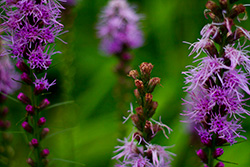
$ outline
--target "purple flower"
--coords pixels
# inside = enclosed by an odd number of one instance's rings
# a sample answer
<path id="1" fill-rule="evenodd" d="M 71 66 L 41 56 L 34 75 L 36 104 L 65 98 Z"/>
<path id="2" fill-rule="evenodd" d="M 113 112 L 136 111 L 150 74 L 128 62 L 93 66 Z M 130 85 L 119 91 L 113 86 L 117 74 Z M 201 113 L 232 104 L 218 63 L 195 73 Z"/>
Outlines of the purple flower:
<path id="1" fill-rule="evenodd" d="M 52 86 L 56 84 L 55 82 L 57 81 L 55 80 L 51 83 L 48 82 L 48 79 L 46 79 L 47 73 L 45 73 L 45 76 L 40 79 L 37 78 L 35 74 L 34 75 L 36 79 L 34 83 L 35 87 L 35 92 L 38 91 L 36 92 L 40 92 L 44 90 L 45 88 L 48 92 L 48 89 Z"/>
<path id="2" fill-rule="evenodd" d="M 108 5 L 104 10 L 101 16 L 100 15 L 100 19 L 99 23 L 97 27 L 98 31 L 98 36 L 102 39 L 101 44 L 101 49 L 108 54 L 115 54 L 120 53 L 123 49 L 128 48 L 136 48 L 140 47 L 143 43 L 143 39 L 142 34 L 138 27 L 138 23 L 141 18 L 141 16 L 137 15 L 131 7 L 127 4 L 126 0 L 111 0 Z"/>
<path id="3" fill-rule="evenodd" d="M 15 70 L 14 65 L 13 65 L 8 57 L 9 56 L 3 56 L 5 57 L 0 57 L 0 92 L 6 93 L 7 94 L 11 94 L 15 91 L 20 88 L 20 84 L 12 79 L 19 80 L 20 80 L 20 76 Z"/>

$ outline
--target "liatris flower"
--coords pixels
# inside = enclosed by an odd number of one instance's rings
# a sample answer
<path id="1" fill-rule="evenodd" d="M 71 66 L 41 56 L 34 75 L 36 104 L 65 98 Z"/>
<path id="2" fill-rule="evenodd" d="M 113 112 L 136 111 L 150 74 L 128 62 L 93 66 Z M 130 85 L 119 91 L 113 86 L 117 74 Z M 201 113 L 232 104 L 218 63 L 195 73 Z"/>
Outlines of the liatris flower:
<path id="1" fill-rule="evenodd" d="M 240 19 L 239 14 L 246 13 L 245 6 L 241 4 L 234 4 L 230 10 L 230 7 L 235 1 L 219 0 L 219 5 L 212 1 L 207 1 L 205 14 L 210 16 L 213 22 L 211 24 L 207 24 L 201 31 L 201 39 L 190 46 L 192 48 L 191 55 L 196 53 L 195 58 L 199 57 L 203 51 L 207 56 L 194 61 L 199 63 L 197 67 L 189 66 L 189 70 L 182 73 L 186 75 L 186 92 L 190 95 L 190 100 L 184 100 L 184 104 L 188 106 L 182 115 L 188 116 L 189 121 L 196 123 L 195 128 L 202 142 L 207 147 L 197 151 L 197 154 L 205 165 L 209 167 L 214 167 L 214 159 L 222 155 L 225 152 L 219 147 L 227 143 L 233 144 L 237 142 L 237 138 L 247 139 L 240 134 L 244 131 L 241 123 L 241 119 L 250 114 L 250 112 L 245 109 L 246 104 L 245 103 L 244 92 L 250 94 L 248 81 L 250 66 L 250 62 L 248 54 L 248 50 L 249 46 L 243 46 L 247 43 L 240 44 L 240 39 L 249 40 L 249 32 L 243 28 L 236 25 L 236 20 L 243 20 L 247 17 Z M 215 166 L 224 166 L 223 162 L 218 162 Z M 216 43 L 219 47 L 215 47 Z"/>
<path id="2" fill-rule="evenodd" d="M 97 28 L 98 28 L 98 35 L 102 40 L 101 45 L 101 49 L 107 53 L 108 54 L 118 54 L 123 52 L 124 50 L 134 48 L 140 47 L 143 43 L 143 39 L 142 34 L 138 27 L 138 23 L 141 18 L 141 16 L 137 15 L 134 11 L 132 7 L 131 7 L 127 4 L 126 0 L 110 0 L 109 4 L 107 6 L 104 10 L 100 18 L 99 24 Z"/>
<path id="3" fill-rule="evenodd" d="M 41 111 L 49 105 L 50 103 L 48 99 L 39 99 L 42 93 L 47 90 L 53 85 L 55 85 L 55 80 L 51 83 L 46 79 L 47 73 L 43 71 L 48 69 L 52 63 L 52 55 L 60 52 L 54 50 L 54 46 L 49 44 L 54 43 L 56 38 L 59 39 L 57 36 L 61 33 L 63 26 L 58 20 L 61 16 L 60 10 L 64 8 L 55 0 L 29 0 L 15 1 L 3 0 L 1 3 L 1 7 L 3 11 L 1 17 L 4 21 L 1 25 L 6 34 L 1 37 L 6 41 L 6 48 L 2 55 L 11 54 L 13 58 L 18 60 L 16 65 L 22 73 L 21 78 L 26 84 L 30 86 L 33 91 L 31 95 L 27 95 L 24 93 L 20 93 L 17 97 L 21 102 L 25 104 L 27 113 L 25 117 L 25 121 L 21 124 L 27 134 L 34 151 L 32 151 L 33 155 L 27 160 L 28 165 L 42 167 L 47 165 L 46 157 L 48 156 L 50 150 L 42 148 L 41 141 L 49 131 L 49 129 L 42 127 L 45 125 L 46 121 L 45 117 L 41 117 Z M 42 77 L 38 76 L 42 72 L 46 74 Z"/>
<path id="4" fill-rule="evenodd" d="M 13 80 L 20 80 L 20 76 L 15 70 L 14 66 L 11 62 L 9 58 L 6 56 L 2 56 L 4 57 L 0 57 L 0 92 L 7 94 L 11 94 L 16 91 L 16 90 L 20 88 L 20 84 Z M 0 95 L 0 101 L 5 98 L 1 93 Z"/>
<path id="5" fill-rule="evenodd" d="M 133 112 L 133 108 L 132 104 L 131 104 L 130 115 L 125 119 L 125 123 L 130 117 L 134 124 L 137 129 L 137 132 L 133 133 L 132 137 L 125 138 L 124 141 L 118 140 L 120 142 L 124 144 L 121 146 L 116 146 L 117 151 L 113 151 L 117 154 L 112 158 L 121 162 L 115 166 L 119 167 L 130 167 L 128 166 L 137 167 L 143 166 L 152 167 L 168 167 L 170 164 L 172 159 L 173 153 L 165 150 L 171 147 L 169 147 L 152 144 L 151 140 L 156 136 L 157 132 L 162 131 L 167 138 L 165 131 L 166 128 L 170 134 L 171 129 L 160 121 L 159 122 L 152 119 L 152 117 L 157 109 L 158 103 L 155 101 L 153 101 L 153 97 L 151 93 L 153 92 L 156 85 L 160 84 L 160 78 L 156 77 L 152 78 L 150 76 L 153 66 L 151 63 L 142 63 L 140 66 L 140 73 L 135 70 L 130 70 L 129 76 L 135 80 L 135 84 L 137 88 L 134 92 L 137 102 L 140 106 L 135 109 L 136 113 Z"/>

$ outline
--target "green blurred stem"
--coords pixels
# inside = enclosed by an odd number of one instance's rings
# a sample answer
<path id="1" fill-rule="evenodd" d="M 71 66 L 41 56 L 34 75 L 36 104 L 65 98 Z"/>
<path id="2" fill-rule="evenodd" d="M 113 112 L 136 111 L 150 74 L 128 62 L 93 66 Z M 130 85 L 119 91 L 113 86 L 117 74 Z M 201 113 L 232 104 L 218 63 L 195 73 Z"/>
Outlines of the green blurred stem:
<path id="1" fill-rule="evenodd" d="M 208 163 L 208 167 L 214 167 L 214 159 L 213 154 L 216 148 L 215 137 L 216 139 L 215 135 L 213 135 L 212 140 L 212 146 L 210 147 L 209 148 Z"/>
<path id="2" fill-rule="evenodd" d="M 35 158 L 36 167 L 44 167 L 43 163 L 42 162 L 42 158 L 40 152 L 41 154 L 40 142 L 41 138 L 40 140 L 40 129 L 38 125 L 38 123 L 40 112 L 38 108 L 37 109 L 38 103 L 38 96 L 34 94 L 34 89 L 35 89 L 31 84 L 30 88 L 31 87 L 32 100 L 31 105 L 35 107 L 35 113 L 33 117 L 33 126 L 34 130 L 33 135 L 32 137 L 38 140 L 39 145 L 37 146 L 39 147 L 34 148 L 35 150 L 34 156 Z M 34 76 L 32 76 L 32 80 L 35 80 Z M 34 73 L 34 71 L 31 72 Z"/>

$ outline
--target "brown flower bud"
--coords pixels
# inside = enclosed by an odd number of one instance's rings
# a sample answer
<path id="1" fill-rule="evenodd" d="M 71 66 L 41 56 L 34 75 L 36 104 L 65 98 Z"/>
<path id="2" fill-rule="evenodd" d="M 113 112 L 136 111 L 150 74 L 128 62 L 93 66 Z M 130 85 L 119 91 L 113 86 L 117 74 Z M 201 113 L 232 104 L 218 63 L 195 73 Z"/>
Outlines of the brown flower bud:
<path id="1" fill-rule="evenodd" d="M 227 9 L 228 5 L 228 0 L 219 0 L 220 5 L 222 9 Z"/>
<path id="2" fill-rule="evenodd" d="M 233 19 L 239 15 L 239 14 L 247 12 L 246 11 L 246 9 L 244 5 L 240 4 L 238 5 L 234 5 L 231 11 L 230 12 L 229 17 Z"/>
<path id="3" fill-rule="evenodd" d="M 221 13 L 221 10 L 219 6 L 213 1 L 208 1 L 206 4 L 206 8 L 210 10 L 211 10 L 211 12 L 215 14 L 217 16 L 221 18 L 223 17 Z"/>
<path id="4" fill-rule="evenodd" d="M 135 85 L 138 89 L 140 93 L 144 90 L 144 86 L 142 81 L 137 79 L 135 81 Z"/>
<path id="5" fill-rule="evenodd" d="M 152 94 L 148 93 L 146 93 L 145 98 L 145 102 L 147 103 L 151 103 L 153 98 Z"/>
<path id="6" fill-rule="evenodd" d="M 148 92 L 151 93 L 153 92 L 156 86 L 156 85 L 160 84 L 160 81 L 161 79 L 157 77 L 153 77 L 155 78 L 151 78 L 148 84 Z"/>
<path id="7" fill-rule="evenodd" d="M 152 107 L 149 111 L 148 113 L 148 117 L 150 117 L 151 118 L 154 114 L 158 106 L 158 103 L 155 101 L 152 102 Z"/>
<path id="8" fill-rule="evenodd" d="M 142 129 L 140 122 L 140 120 L 137 114 L 133 114 L 131 117 L 132 120 L 135 126 L 141 131 Z"/>
<path id="9" fill-rule="evenodd" d="M 138 107 L 135 109 L 137 114 L 141 116 L 143 115 L 143 109 L 141 105 L 140 107 Z"/>
<path id="10" fill-rule="evenodd" d="M 137 79 L 139 76 L 139 74 L 137 70 L 133 70 L 129 71 L 129 72 L 128 76 L 134 78 L 132 79 Z"/>
<path id="11" fill-rule="evenodd" d="M 208 40 L 208 41 L 205 47 L 203 48 L 207 50 L 211 57 L 217 57 L 218 56 L 218 52 L 212 40 Z"/>
<path id="12" fill-rule="evenodd" d="M 152 70 L 154 66 L 150 63 L 143 62 L 140 66 L 140 70 L 142 75 L 150 75 Z"/>

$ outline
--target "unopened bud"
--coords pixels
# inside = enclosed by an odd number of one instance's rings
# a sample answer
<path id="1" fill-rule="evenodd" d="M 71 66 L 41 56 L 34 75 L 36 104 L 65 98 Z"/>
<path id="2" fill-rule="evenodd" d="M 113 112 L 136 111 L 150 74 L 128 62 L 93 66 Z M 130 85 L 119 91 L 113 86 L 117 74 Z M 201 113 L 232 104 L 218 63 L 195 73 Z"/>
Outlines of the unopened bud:
<path id="1" fill-rule="evenodd" d="M 149 74 L 150 75 L 154 66 L 150 63 L 143 62 L 140 66 L 140 68 L 139 66 L 142 75 L 148 75 Z"/>
<path id="2" fill-rule="evenodd" d="M 148 103 L 148 104 L 152 102 L 153 96 L 152 94 L 148 93 L 146 93 L 145 98 L 145 102 Z"/>
<path id="3" fill-rule="evenodd" d="M 230 12 L 229 17 L 233 19 L 237 17 L 239 14 L 247 12 L 246 11 L 246 9 L 244 5 L 240 4 L 238 5 L 234 5 L 231 11 Z"/>
<path id="4" fill-rule="evenodd" d="M 137 79 L 139 76 L 139 74 L 137 70 L 131 70 L 128 75 L 128 76 L 134 78 L 132 79 Z"/>
<path id="5" fill-rule="evenodd" d="M 37 85 L 36 87 L 35 85 L 34 94 L 36 95 L 40 94 L 44 91 L 42 90 L 46 90 L 45 89 L 44 85 Z"/>
<path id="6" fill-rule="evenodd" d="M 43 99 L 39 105 L 39 108 L 42 109 L 46 108 L 50 103 L 48 99 Z"/>
<path id="7" fill-rule="evenodd" d="M 148 92 L 151 93 L 153 92 L 156 86 L 156 85 L 160 84 L 160 81 L 161 79 L 157 77 L 153 77 L 155 78 L 151 78 L 148 84 Z"/>
<path id="8" fill-rule="evenodd" d="M 206 49 L 210 56 L 213 57 L 217 57 L 218 56 L 218 52 L 212 40 L 208 40 L 208 41 L 205 46 L 204 49 Z"/>
<path id="9" fill-rule="evenodd" d="M 39 143 L 37 139 L 33 138 L 31 141 L 31 145 L 34 147 L 38 147 Z"/>
<path id="10" fill-rule="evenodd" d="M 196 152 L 199 158 L 205 163 L 209 162 L 208 161 L 208 159 L 207 154 L 202 150 L 204 149 L 201 149 Z"/>
<path id="11" fill-rule="evenodd" d="M 137 79 L 135 81 L 135 86 L 138 88 L 139 92 L 143 91 L 144 90 L 144 86 L 142 81 Z"/>
<path id="12" fill-rule="evenodd" d="M 30 74 L 30 68 L 21 60 L 20 60 L 16 63 L 16 67 L 22 72 L 26 72 L 24 73 Z"/>
<path id="13" fill-rule="evenodd" d="M 46 121 L 45 117 L 41 117 L 38 121 L 38 125 L 41 126 L 45 124 L 46 122 Z"/>
<path id="14" fill-rule="evenodd" d="M 212 13 L 213 13 L 217 16 L 221 18 L 222 16 L 220 7 L 213 1 L 211 1 L 209 0 L 206 4 L 206 8 L 212 11 Z"/>
<path id="15" fill-rule="evenodd" d="M 224 167 L 225 166 L 224 163 L 220 162 L 219 162 L 214 166 L 217 167 Z"/>
<path id="16" fill-rule="evenodd" d="M 138 99 L 142 98 L 140 96 L 140 94 L 137 88 L 136 90 L 135 88 L 134 93 L 135 97 Z"/>
<path id="17" fill-rule="evenodd" d="M 49 128 L 43 128 L 42 132 L 41 133 L 41 138 L 45 138 L 45 137 L 49 132 L 50 131 Z"/>
<path id="18" fill-rule="evenodd" d="M 138 107 L 135 109 L 137 114 L 141 116 L 143 115 L 143 109 L 141 105 L 140 107 Z"/>
<path id="19" fill-rule="evenodd" d="M 213 157 L 216 158 L 221 156 L 224 152 L 225 151 L 221 148 L 216 148 L 216 149 L 213 154 Z"/>
<path id="20" fill-rule="evenodd" d="M 34 115 L 35 111 L 34 107 L 31 105 L 27 105 L 25 109 L 26 109 L 26 110 L 30 115 Z"/>
<path id="21" fill-rule="evenodd" d="M 222 9 L 227 9 L 228 5 L 228 0 L 219 0 L 220 5 Z"/>
<path id="22" fill-rule="evenodd" d="M 133 114 L 131 117 L 131 119 L 136 127 L 137 127 L 141 132 L 142 128 L 140 124 L 140 120 L 137 114 Z"/>
<path id="23" fill-rule="evenodd" d="M 26 83 L 30 85 L 31 83 L 32 85 L 32 80 L 27 73 L 26 74 L 25 72 L 21 74 L 21 79 Z"/>
<path id="24" fill-rule="evenodd" d="M 25 122 L 22 123 L 22 126 L 27 132 L 32 133 L 33 133 L 33 129 L 29 124 L 29 123 L 25 121 Z"/>
<path id="25" fill-rule="evenodd" d="M 24 93 L 20 92 L 17 97 L 19 101 L 20 100 L 22 103 L 26 104 L 30 104 L 31 102 L 31 101 Z"/>
<path id="26" fill-rule="evenodd" d="M 43 151 L 42 149 L 41 156 L 45 158 L 46 157 L 48 156 L 50 152 L 49 151 L 48 149 L 44 149 Z"/>
<path id="27" fill-rule="evenodd" d="M 158 106 L 158 104 L 155 100 L 154 102 L 153 100 L 152 104 L 151 108 L 152 107 L 149 111 L 148 116 L 149 117 L 151 118 L 155 113 L 156 110 Z"/>
<path id="28" fill-rule="evenodd" d="M 36 166 L 35 165 L 35 162 L 30 158 L 29 158 L 26 160 L 27 164 L 28 164 L 32 167 Z"/>

